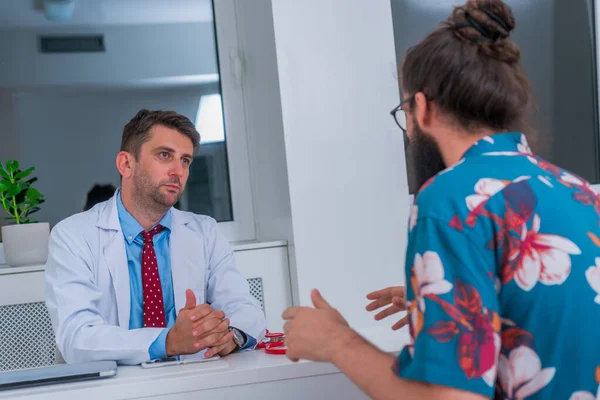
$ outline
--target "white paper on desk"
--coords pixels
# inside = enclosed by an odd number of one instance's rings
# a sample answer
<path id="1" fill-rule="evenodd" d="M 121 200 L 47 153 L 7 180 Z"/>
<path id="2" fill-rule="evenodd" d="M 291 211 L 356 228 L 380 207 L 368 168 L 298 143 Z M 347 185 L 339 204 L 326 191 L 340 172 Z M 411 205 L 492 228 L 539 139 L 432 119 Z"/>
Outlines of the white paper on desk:
<path id="1" fill-rule="evenodd" d="M 180 356 L 180 360 L 184 363 L 190 363 L 201 362 L 214 361 L 220 359 L 220 357 L 218 354 L 210 358 L 205 358 L 205 354 L 208 349 L 199 352 L 195 354 L 188 355 L 184 355 Z"/>

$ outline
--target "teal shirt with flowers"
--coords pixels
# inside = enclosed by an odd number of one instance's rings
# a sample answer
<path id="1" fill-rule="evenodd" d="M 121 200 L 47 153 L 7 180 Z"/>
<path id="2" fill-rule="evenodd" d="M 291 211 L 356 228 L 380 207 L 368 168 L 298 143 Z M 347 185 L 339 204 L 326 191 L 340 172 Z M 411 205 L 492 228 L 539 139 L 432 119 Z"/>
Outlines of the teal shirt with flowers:
<path id="1" fill-rule="evenodd" d="M 401 378 L 452 387 L 498 399 L 537 399 L 592 400 L 600 397 L 600 198 L 586 181 L 532 154 L 524 135 L 517 133 L 503 133 L 484 138 L 471 147 L 457 164 L 438 174 L 422 187 L 411 210 L 406 265 L 407 298 L 409 307 L 411 344 L 402 351 L 393 368 Z"/>

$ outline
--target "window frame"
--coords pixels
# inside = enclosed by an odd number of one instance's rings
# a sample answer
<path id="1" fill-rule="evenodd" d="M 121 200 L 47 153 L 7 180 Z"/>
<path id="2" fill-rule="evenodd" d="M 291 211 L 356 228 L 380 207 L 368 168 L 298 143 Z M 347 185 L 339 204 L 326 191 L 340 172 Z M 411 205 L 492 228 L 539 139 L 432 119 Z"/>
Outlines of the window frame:
<path id="1" fill-rule="evenodd" d="M 227 153 L 233 221 L 218 222 L 218 229 L 230 242 L 249 241 L 256 239 L 254 212 L 251 184 L 251 176 L 248 149 L 248 143 L 243 84 L 243 73 L 238 36 L 235 0 L 213 0 L 215 35 L 225 129 L 225 140 Z"/>

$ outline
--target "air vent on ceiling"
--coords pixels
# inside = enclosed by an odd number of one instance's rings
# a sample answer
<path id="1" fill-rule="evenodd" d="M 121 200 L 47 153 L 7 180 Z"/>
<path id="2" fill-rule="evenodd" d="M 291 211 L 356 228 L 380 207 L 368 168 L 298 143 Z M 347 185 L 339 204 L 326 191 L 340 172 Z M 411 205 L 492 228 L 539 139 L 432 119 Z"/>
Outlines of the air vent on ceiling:
<path id="1" fill-rule="evenodd" d="M 40 53 L 65 53 L 88 52 L 105 52 L 104 38 L 103 35 L 96 35 L 92 36 L 40 36 Z"/>

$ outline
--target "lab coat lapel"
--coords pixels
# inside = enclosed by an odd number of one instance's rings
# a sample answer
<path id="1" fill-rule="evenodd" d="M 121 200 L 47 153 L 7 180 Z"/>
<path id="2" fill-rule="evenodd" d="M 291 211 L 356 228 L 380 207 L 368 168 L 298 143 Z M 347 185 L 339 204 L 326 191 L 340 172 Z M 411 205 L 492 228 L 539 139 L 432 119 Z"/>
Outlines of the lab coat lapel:
<path id="1" fill-rule="evenodd" d="M 172 208 L 173 221 L 172 230 L 170 237 L 170 244 L 171 266 L 173 283 L 175 306 L 177 311 L 185 307 L 186 299 L 185 293 L 187 289 L 193 289 L 197 299 L 197 305 L 204 301 L 204 294 L 202 288 L 199 284 L 203 282 L 202 273 L 198 267 L 201 262 L 201 254 L 198 250 L 199 242 L 198 234 L 187 227 L 185 224 L 191 220 L 186 214 Z"/>
<path id="2" fill-rule="evenodd" d="M 115 195 L 107 204 L 104 211 L 100 216 L 99 221 L 97 226 L 105 231 L 102 237 L 105 238 L 105 244 L 103 250 L 105 261 L 110 272 L 115 290 L 118 314 L 119 326 L 128 330 L 130 319 L 130 281 L 125 244 L 118 216 Z"/>

